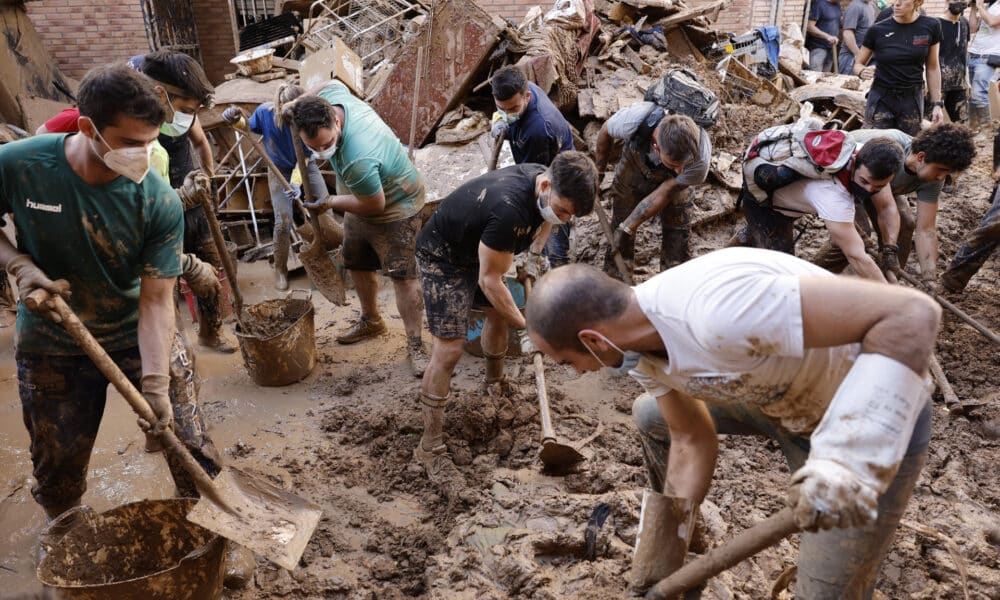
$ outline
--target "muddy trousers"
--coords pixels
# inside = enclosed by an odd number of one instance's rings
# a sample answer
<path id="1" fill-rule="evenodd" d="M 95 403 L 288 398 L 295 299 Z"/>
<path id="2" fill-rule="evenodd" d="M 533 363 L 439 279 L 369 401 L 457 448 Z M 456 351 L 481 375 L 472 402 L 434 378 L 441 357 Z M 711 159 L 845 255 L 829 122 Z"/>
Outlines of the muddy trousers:
<path id="1" fill-rule="evenodd" d="M 640 153 L 626 145 L 615 171 L 615 177 L 610 192 L 612 200 L 612 229 L 616 229 L 632 212 L 639 202 L 668 179 L 677 175 L 669 169 L 649 169 Z M 688 196 L 686 192 L 680 192 L 673 197 L 670 203 L 662 209 L 659 215 L 662 235 L 660 257 L 660 271 L 682 264 L 690 259 L 689 243 Z M 634 236 L 627 236 L 618 249 L 626 263 L 631 265 L 634 258 Z M 612 250 L 610 246 L 605 256 L 605 272 L 613 276 L 619 273 L 614 263 Z"/>
<path id="2" fill-rule="evenodd" d="M 872 597 L 880 565 L 891 545 L 894 533 L 903 514 L 925 461 L 931 426 L 931 406 L 928 401 L 914 427 L 906 454 L 890 487 L 879 499 L 877 521 L 865 528 L 835 529 L 813 533 L 803 532 L 801 538 L 795 597 L 812 600 L 867 599 Z M 739 404 L 725 406 L 709 404 L 709 410 L 720 434 L 765 436 L 779 443 L 792 474 L 803 465 L 809 453 L 809 440 L 791 433 L 755 408 Z M 632 412 L 638 428 L 650 485 L 657 491 L 662 490 L 669 452 L 669 430 L 660 413 L 657 401 L 648 394 L 642 394 L 634 402 Z"/>
<path id="3" fill-rule="evenodd" d="M 202 206 L 198 205 L 188 209 L 184 213 L 184 233 L 183 252 L 194 254 L 200 259 L 212 265 L 218 272 L 222 272 L 223 267 L 221 258 L 215 244 Z M 206 340 L 214 340 L 220 335 L 222 323 L 220 296 L 210 297 L 195 296 L 195 301 L 199 327 L 199 338 Z"/>
<path id="4" fill-rule="evenodd" d="M 897 239 L 899 265 L 905 268 L 912 246 L 912 242 L 915 229 L 915 221 L 908 203 L 904 197 L 896 196 L 895 199 L 900 218 L 900 227 Z M 848 265 L 848 261 L 841 250 L 831 240 L 827 240 L 817 252 L 812 261 L 816 265 L 835 273 L 841 273 Z M 876 209 L 870 199 L 863 202 L 865 211 L 855 210 L 855 225 L 861 234 L 862 240 L 867 240 L 871 231 L 875 230 L 879 251 L 883 245 L 882 235 L 878 225 L 878 219 Z"/>
<path id="5" fill-rule="evenodd" d="M 914 136 L 920 132 L 920 127 L 923 116 L 923 101 L 924 95 L 922 86 L 906 89 L 889 89 L 873 85 L 868 93 L 864 121 L 865 128 L 876 129 L 898 129 L 909 135 Z"/>
<path id="6" fill-rule="evenodd" d="M 35 483 L 31 490 L 34 498 L 47 511 L 62 510 L 76 504 L 87 489 L 86 480 L 90 457 L 104 410 L 109 382 L 87 356 L 45 355 L 17 352 L 15 357 L 23 419 L 29 436 Z M 196 401 L 190 394 L 194 389 L 193 365 L 181 339 L 176 338 L 171 350 L 170 397 L 173 404 L 176 434 L 213 478 L 220 470 L 218 454 L 205 432 L 205 428 Z M 108 353 L 134 385 L 138 387 L 141 374 L 141 361 L 138 347 Z M 198 495 L 187 475 L 179 479 L 179 466 L 169 463 L 180 496 Z M 176 382 L 182 378 L 191 384 L 179 390 Z"/>
<path id="7" fill-rule="evenodd" d="M 964 239 L 958 251 L 946 270 L 942 275 L 942 281 L 946 287 L 957 291 L 964 289 L 968 282 L 979 270 L 1000 244 L 1000 187 L 996 187 L 994 191 L 992 203 L 982 221 L 976 229 Z"/>
<path id="8" fill-rule="evenodd" d="M 794 255 L 795 239 L 795 232 L 794 225 L 797 218 L 783 214 L 768 206 L 762 205 L 744 188 L 740 193 L 739 204 L 742 208 L 747 224 L 737 232 L 736 237 L 739 245 L 776 251 Z"/>

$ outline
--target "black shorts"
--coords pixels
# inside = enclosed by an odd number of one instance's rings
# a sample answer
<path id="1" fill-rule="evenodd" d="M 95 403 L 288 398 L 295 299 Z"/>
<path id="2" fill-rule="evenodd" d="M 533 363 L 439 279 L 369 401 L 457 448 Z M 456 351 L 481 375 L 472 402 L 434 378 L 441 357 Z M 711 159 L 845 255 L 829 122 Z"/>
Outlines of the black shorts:
<path id="1" fill-rule="evenodd" d="M 466 338 L 468 331 L 470 309 L 474 306 L 491 306 L 478 284 L 479 266 L 463 266 L 437 260 L 424 254 L 418 253 L 418 259 L 428 328 L 433 336 L 444 339 Z"/>
<path id="2" fill-rule="evenodd" d="M 422 225 L 422 220 L 419 214 L 403 219 L 386 223 L 370 223 L 351 213 L 346 213 L 344 220 L 343 260 L 346 269 L 360 271 L 376 271 L 381 269 L 386 276 L 399 280 L 416 279 L 419 275 L 416 263 L 415 253 L 416 239 Z"/>

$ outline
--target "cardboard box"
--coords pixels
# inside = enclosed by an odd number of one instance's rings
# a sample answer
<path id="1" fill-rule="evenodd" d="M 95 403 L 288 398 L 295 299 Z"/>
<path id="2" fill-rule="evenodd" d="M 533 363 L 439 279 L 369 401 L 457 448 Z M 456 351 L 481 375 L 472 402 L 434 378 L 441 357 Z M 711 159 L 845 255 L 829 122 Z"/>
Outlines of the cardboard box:
<path id="1" fill-rule="evenodd" d="M 302 87 L 307 90 L 331 79 L 336 79 L 342 82 L 358 97 L 364 98 L 363 75 L 362 59 L 340 39 L 335 37 L 333 46 L 321 49 L 311 54 L 303 60 L 300 72 L 300 79 Z"/>

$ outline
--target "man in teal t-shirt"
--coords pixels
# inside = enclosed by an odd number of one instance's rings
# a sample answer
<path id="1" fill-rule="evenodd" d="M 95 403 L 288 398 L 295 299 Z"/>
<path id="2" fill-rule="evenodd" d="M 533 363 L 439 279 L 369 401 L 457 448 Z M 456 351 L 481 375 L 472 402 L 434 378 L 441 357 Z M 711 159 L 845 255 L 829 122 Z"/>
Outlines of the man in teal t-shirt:
<path id="1" fill-rule="evenodd" d="M 86 488 L 87 465 L 105 406 L 108 381 L 45 307 L 31 313 L 22 300 L 38 288 L 64 295 L 71 307 L 151 405 L 159 420 L 143 425 L 155 434 L 171 424 L 168 371 L 169 351 L 175 329 L 173 291 L 176 276 L 182 272 L 183 210 L 177 195 L 160 176 L 149 172 L 149 155 L 165 113 L 147 78 L 122 65 L 95 68 L 84 78 L 79 87 L 80 133 L 72 135 L 44 135 L 0 147 L 0 214 L 11 213 L 17 234 L 17 249 L 5 235 L 0 235 L 0 262 L 15 279 L 20 299 L 15 339 L 19 390 L 25 424 L 29 434 L 35 481 L 31 493 L 50 519 L 77 505 Z"/>
<path id="2" fill-rule="evenodd" d="M 351 94 L 343 84 L 332 80 L 316 94 L 301 97 L 291 104 L 292 117 L 303 141 L 312 151 L 315 159 L 329 161 L 337 176 L 337 195 L 319 199 L 312 205 L 322 210 L 331 209 L 345 213 L 344 222 L 343 260 L 356 286 L 362 309 L 362 318 L 336 340 L 343 344 L 354 343 L 384 333 L 385 326 L 378 311 L 376 271 L 380 268 L 394 283 L 396 302 L 408 337 L 407 354 L 414 376 L 422 376 L 427 360 L 421 337 L 423 302 L 415 256 L 416 237 L 421 227 L 420 212 L 424 204 L 424 182 L 396 136 L 371 107 Z"/>

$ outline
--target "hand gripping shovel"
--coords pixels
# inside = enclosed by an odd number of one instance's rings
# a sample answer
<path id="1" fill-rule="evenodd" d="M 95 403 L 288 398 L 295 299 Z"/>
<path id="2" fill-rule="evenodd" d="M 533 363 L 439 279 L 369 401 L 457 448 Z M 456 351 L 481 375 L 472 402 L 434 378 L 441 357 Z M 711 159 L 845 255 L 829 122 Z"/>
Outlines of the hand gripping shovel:
<path id="1" fill-rule="evenodd" d="M 248 548 L 288 570 L 294 569 L 320 520 L 321 512 L 319 506 L 233 468 L 225 467 L 213 481 L 171 430 L 167 428 L 159 437 L 165 449 L 177 456 L 196 482 L 201 498 L 187 517 L 190 521 Z M 25 304 L 33 309 L 43 305 L 59 314 L 65 328 L 141 418 L 153 424 L 157 419 L 146 400 L 113 361 L 60 296 L 53 296 L 44 290 L 36 290 L 25 299 Z"/>

